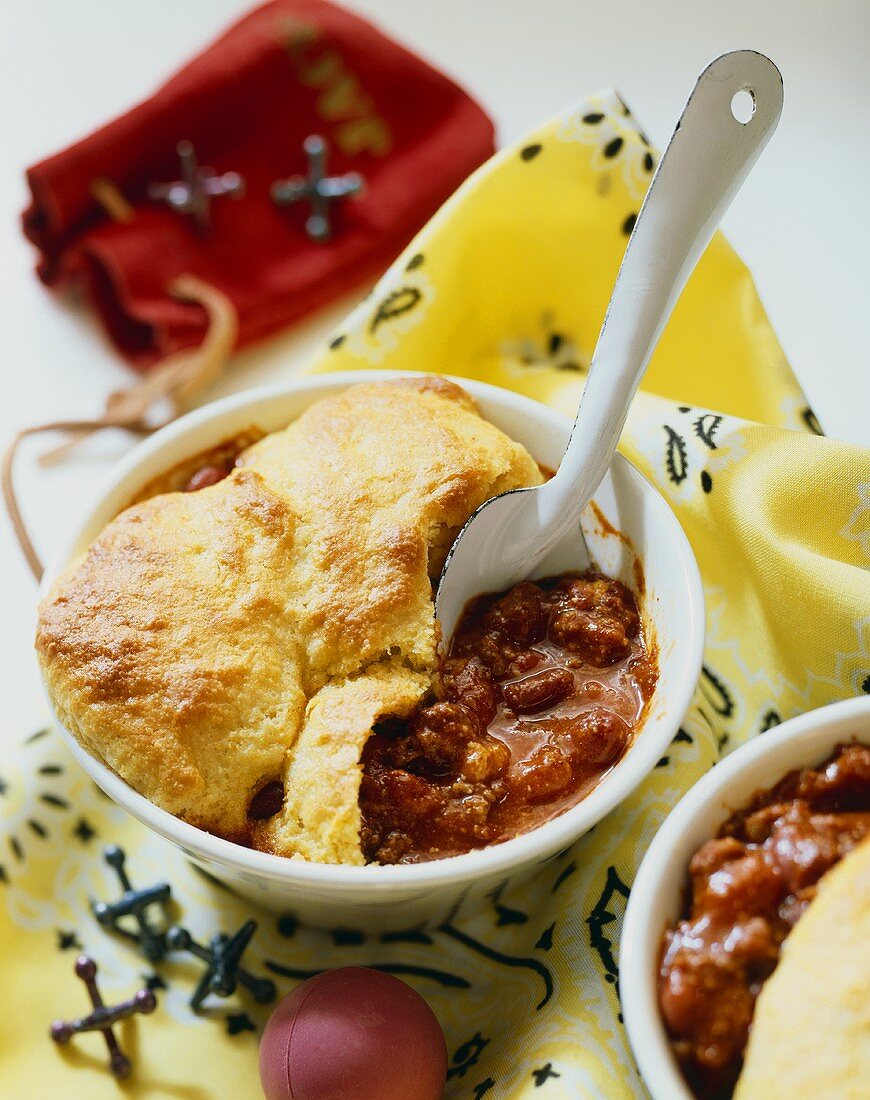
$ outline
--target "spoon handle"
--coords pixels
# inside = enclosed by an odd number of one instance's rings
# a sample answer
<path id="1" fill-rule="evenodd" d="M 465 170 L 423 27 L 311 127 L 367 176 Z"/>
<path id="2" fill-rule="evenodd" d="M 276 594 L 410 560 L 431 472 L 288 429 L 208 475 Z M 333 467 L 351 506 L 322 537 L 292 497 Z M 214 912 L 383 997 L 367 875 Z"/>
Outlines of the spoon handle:
<path id="1" fill-rule="evenodd" d="M 601 330 L 568 448 L 556 476 L 551 480 L 546 507 L 554 527 L 563 526 L 560 517 L 574 517 L 595 492 L 611 462 L 633 396 L 678 296 L 722 217 L 778 124 L 783 102 L 782 79 L 777 67 L 766 57 L 750 50 L 722 54 L 701 73 L 652 181 L 627 246 Z M 739 122 L 732 110 L 732 98 L 739 92 L 749 92 L 755 109 L 747 123 Z"/>

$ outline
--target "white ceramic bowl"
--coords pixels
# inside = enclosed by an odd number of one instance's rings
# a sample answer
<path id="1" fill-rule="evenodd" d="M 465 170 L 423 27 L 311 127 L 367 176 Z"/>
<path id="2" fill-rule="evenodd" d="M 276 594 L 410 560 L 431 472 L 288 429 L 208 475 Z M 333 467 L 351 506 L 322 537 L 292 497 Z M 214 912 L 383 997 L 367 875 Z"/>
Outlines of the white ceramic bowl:
<path id="1" fill-rule="evenodd" d="M 646 854 L 632 887 L 621 936 L 619 976 L 622 1008 L 629 1039 L 642 1076 L 653 1100 L 693 1100 L 669 1045 L 658 1006 L 657 989 L 660 950 L 663 934 L 681 915 L 684 889 L 689 861 L 701 844 L 713 837 L 731 813 L 746 805 L 757 791 L 769 788 L 791 771 L 823 762 L 840 742 L 870 741 L 870 696 L 861 696 L 811 711 L 753 739 L 711 769 L 680 801 L 660 828 Z"/>
<path id="2" fill-rule="evenodd" d="M 253 851 L 201 831 L 152 804 L 107 767 L 93 758 L 60 726 L 77 760 L 108 795 L 143 823 L 182 848 L 192 860 L 242 894 L 259 903 L 295 914 L 302 921 L 320 925 L 387 929 L 435 923 L 482 900 L 498 883 L 533 871 L 536 866 L 570 845 L 636 788 L 666 750 L 690 702 L 701 665 L 704 616 L 702 591 L 694 556 L 676 518 L 662 498 L 625 459 L 617 455 L 595 501 L 611 525 L 629 538 L 643 565 L 646 585 L 640 601 L 644 620 L 659 645 L 660 679 L 644 724 L 624 758 L 582 802 L 532 832 L 481 850 L 437 861 L 406 866 L 362 867 L 320 865 Z M 94 505 L 86 510 L 75 534 L 44 579 L 43 590 L 149 480 L 183 460 L 254 424 L 267 431 L 283 427 L 320 396 L 355 383 L 399 376 L 391 372 L 367 371 L 294 379 L 277 386 L 244 392 L 194 411 L 142 442 L 116 467 Z M 499 388 L 457 379 L 478 401 L 482 414 L 528 448 L 537 460 L 555 469 L 564 452 L 571 426 L 568 419 L 539 403 Z M 634 555 L 623 539 L 601 530 L 590 511 L 586 533 L 592 555 L 603 570 L 633 585 Z"/>

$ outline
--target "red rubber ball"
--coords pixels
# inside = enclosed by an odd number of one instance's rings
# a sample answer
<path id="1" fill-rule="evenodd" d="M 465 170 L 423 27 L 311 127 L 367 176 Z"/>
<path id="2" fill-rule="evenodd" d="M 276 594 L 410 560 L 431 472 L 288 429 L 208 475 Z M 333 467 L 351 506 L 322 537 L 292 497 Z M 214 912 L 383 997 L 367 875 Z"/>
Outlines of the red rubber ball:
<path id="1" fill-rule="evenodd" d="M 367 968 L 349 967 L 325 972 L 300 984 L 279 1003 L 268 1022 L 260 1042 L 259 1063 L 262 1084 L 267 1100 L 440 1100 L 446 1083 L 447 1057 L 445 1040 L 435 1015 L 423 999 L 405 983 L 388 974 Z"/>

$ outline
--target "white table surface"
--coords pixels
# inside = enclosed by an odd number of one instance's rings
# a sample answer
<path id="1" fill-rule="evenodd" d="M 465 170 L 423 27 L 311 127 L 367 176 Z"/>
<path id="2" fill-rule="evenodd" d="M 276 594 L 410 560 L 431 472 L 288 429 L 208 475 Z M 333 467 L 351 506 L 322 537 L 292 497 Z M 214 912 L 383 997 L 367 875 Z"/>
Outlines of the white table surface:
<path id="1" fill-rule="evenodd" d="M 616 85 L 657 144 L 664 144 L 697 73 L 717 54 L 740 46 L 760 49 L 774 59 L 784 74 L 786 105 L 780 129 L 726 218 L 725 230 L 754 273 L 765 306 L 826 433 L 864 445 L 870 443 L 870 89 L 870 4 L 863 0 L 351 0 L 346 5 L 364 13 L 463 83 L 495 117 L 503 144 L 590 92 Z M 54 299 L 32 275 L 33 253 L 18 231 L 18 216 L 26 201 L 22 170 L 132 105 L 248 6 L 240 0 L 4 0 L 0 8 L 0 347 L 0 441 L 25 423 L 97 412 L 107 391 L 131 377 L 84 310 Z M 32 647 L 35 589 L 4 515 L 0 520 L 2 740 L 25 733 L 44 715 Z M 42 554 L 51 558 L 80 505 L 128 442 L 122 435 L 105 436 L 59 468 L 40 469 L 28 449 L 20 464 L 19 485 Z M 293 370 L 349 306 L 353 299 L 239 357 L 214 395 L 276 378 Z"/>

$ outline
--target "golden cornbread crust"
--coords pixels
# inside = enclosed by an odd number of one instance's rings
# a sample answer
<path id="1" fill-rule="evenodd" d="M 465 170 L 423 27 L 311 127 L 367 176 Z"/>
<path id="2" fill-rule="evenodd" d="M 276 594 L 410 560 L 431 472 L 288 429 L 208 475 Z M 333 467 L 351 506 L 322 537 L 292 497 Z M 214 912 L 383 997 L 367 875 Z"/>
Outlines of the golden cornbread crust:
<path id="1" fill-rule="evenodd" d="M 432 686 L 437 644 L 430 578 L 437 575 L 454 534 L 484 500 L 508 489 L 540 483 L 543 477 L 528 452 L 479 416 L 470 397 L 455 384 L 434 376 L 387 383 L 364 383 L 319 400 L 285 429 L 267 436 L 244 453 L 241 465 L 223 481 L 195 492 L 165 494 L 131 506 L 107 526 L 83 557 L 59 578 L 40 607 L 35 647 L 58 717 L 86 748 L 157 805 L 204 829 L 278 853 L 323 862 L 361 863 L 358 799 L 361 751 L 375 721 L 387 715 L 407 715 Z M 247 811 L 251 798 L 266 783 L 277 780 L 285 785 L 285 804 L 277 816 L 251 826 Z"/>

